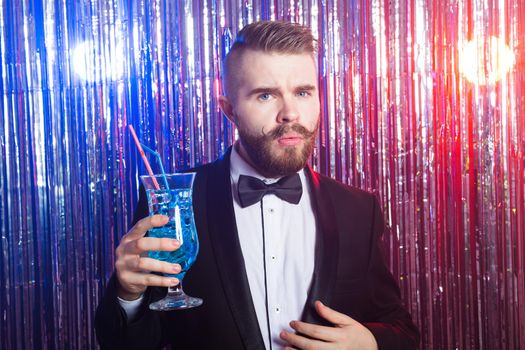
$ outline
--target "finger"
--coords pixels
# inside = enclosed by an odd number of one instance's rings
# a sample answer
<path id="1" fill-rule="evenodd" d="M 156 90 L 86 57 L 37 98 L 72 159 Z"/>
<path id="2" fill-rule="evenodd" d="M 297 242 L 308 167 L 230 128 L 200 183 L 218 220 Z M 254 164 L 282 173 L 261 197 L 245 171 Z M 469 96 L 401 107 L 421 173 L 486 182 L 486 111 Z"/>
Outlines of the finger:
<path id="1" fill-rule="evenodd" d="M 290 326 L 299 333 L 300 333 L 314 339 L 331 342 L 339 339 L 340 338 L 339 334 L 340 330 L 339 328 L 329 327 L 316 325 L 299 321 L 290 321 Z"/>
<path id="2" fill-rule="evenodd" d="M 149 251 L 174 251 L 180 247 L 180 241 L 170 238 L 143 237 L 138 239 L 127 242 L 124 246 L 124 252 L 127 254 L 134 254 L 139 255 L 143 253 Z"/>
<path id="3" fill-rule="evenodd" d="M 145 273 L 130 272 L 121 276 L 125 279 L 126 283 L 133 285 L 148 286 L 167 287 L 171 287 L 176 286 L 179 282 L 178 278 L 160 276 L 153 274 Z"/>
<path id="4" fill-rule="evenodd" d="M 323 304 L 321 301 L 317 300 L 315 303 L 315 307 L 318 314 L 325 319 L 335 325 L 340 326 L 344 326 L 353 324 L 357 322 L 350 317 L 342 313 L 336 311 Z"/>
<path id="5" fill-rule="evenodd" d="M 313 339 L 310 339 L 300 335 L 291 333 L 290 332 L 282 331 L 280 334 L 280 338 L 287 342 L 287 343 L 295 348 L 302 349 L 313 349 L 326 350 L 330 349 L 330 343 L 325 342 Z"/>
<path id="6" fill-rule="evenodd" d="M 122 240 L 125 241 L 135 240 L 144 236 L 148 230 L 154 227 L 159 227 L 165 225 L 168 221 L 168 217 L 164 215 L 153 215 L 144 218 L 140 220 L 129 230 L 127 234 L 122 237 Z"/>
<path id="7" fill-rule="evenodd" d="M 138 271 L 149 272 L 153 271 L 158 272 L 169 274 L 178 274 L 181 270 L 181 266 L 178 264 L 174 264 L 159 260 L 146 257 L 141 257 L 136 255 L 131 258 L 127 259 L 126 264 L 129 270 Z"/>

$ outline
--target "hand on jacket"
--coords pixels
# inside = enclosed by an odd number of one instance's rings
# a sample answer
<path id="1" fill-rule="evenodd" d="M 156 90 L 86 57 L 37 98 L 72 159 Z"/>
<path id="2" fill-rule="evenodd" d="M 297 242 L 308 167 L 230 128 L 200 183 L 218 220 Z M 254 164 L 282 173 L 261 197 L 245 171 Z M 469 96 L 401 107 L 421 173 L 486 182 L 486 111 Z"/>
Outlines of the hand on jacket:
<path id="1" fill-rule="evenodd" d="M 373 334 L 363 325 L 345 314 L 340 313 L 324 305 L 320 301 L 316 301 L 315 306 L 316 310 L 321 317 L 334 324 L 334 327 L 329 327 L 311 324 L 299 321 L 292 321 L 290 325 L 298 334 L 282 331 L 280 337 L 292 346 L 285 349 L 289 350 L 293 348 L 306 350 L 313 349 L 326 350 L 331 349 L 360 350 L 377 350 L 378 346 Z"/>
<path id="2" fill-rule="evenodd" d="M 144 292 L 148 286 L 158 286 L 165 287 L 178 285 L 179 281 L 175 278 L 165 277 L 150 273 L 155 272 L 175 274 L 180 272 L 181 268 L 179 264 L 174 264 L 147 257 L 147 251 L 172 251 L 180 248 L 180 243 L 176 240 L 168 238 L 164 238 L 144 237 L 147 231 L 154 227 L 159 227 L 165 225 L 168 221 L 168 216 L 155 215 L 144 218 L 139 221 L 123 236 L 119 245 L 116 249 L 116 257 L 115 268 L 117 277 L 120 285 L 118 295 L 121 299 L 132 300 L 139 298 Z"/>

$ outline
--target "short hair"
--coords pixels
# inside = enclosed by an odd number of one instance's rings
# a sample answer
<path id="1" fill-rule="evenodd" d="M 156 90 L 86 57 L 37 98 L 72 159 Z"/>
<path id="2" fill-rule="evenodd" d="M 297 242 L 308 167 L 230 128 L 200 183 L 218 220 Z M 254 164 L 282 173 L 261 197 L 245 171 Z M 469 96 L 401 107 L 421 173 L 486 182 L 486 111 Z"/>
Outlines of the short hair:
<path id="1" fill-rule="evenodd" d="M 317 50 L 316 40 L 313 36 L 310 28 L 296 23 L 280 21 L 259 21 L 247 25 L 239 31 L 234 42 L 225 58 L 223 66 L 223 94 L 231 93 L 232 82 L 231 81 L 230 73 L 235 67 L 234 63 L 242 54 L 246 50 L 262 51 L 267 53 L 272 52 L 286 54 L 300 54 L 309 53 L 314 57 Z"/>

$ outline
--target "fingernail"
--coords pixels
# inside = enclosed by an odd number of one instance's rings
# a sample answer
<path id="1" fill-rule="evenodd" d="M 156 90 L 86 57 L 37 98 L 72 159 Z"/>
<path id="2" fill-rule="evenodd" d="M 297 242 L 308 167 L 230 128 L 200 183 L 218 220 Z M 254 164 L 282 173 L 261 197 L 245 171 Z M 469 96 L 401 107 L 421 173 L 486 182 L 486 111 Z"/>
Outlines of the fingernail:
<path id="1" fill-rule="evenodd" d="M 294 322 L 296 321 L 292 321 L 289 323 L 290 327 L 295 328 L 296 323 Z"/>
<path id="2" fill-rule="evenodd" d="M 172 286 L 174 286 L 178 284 L 179 282 L 179 280 L 175 278 L 172 278 L 171 281 L 170 280 Z"/>
<path id="3" fill-rule="evenodd" d="M 180 242 L 177 240 L 172 240 L 172 242 L 171 242 L 174 247 L 178 247 L 180 246 Z"/>
<path id="4" fill-rule="evenodd" d="M 181 268 L 180 265 L 173 265 L 172 267 L 172 271 L 176 273 L 180 272 Z"/>

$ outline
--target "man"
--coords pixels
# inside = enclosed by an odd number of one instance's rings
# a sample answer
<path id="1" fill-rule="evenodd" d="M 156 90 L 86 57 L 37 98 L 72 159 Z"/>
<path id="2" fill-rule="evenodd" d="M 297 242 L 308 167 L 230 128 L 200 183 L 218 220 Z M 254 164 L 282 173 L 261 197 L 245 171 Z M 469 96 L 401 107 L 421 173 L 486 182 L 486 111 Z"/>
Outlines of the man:
<path id="1" fill-rule="evenodd" d="M 179 245 L 175 240 L 144 237 L 148 229 L 164 225 L 167 219 L 161 216 L 148 216 L 145 194 L 142 188 L 133 227 L 123 238 L 117 249 L 116 271 L 98 308 L 96 318 L 97 336 L 102 348 L 135 348 L 154 349 L 170 343 L 174 349 L 274 349 L 286 347 L 302 349 L 409 349 L 418 346 L 419 333 L 401 304 L 397 285 L 384 263 L 379 245 L 384 226 L 379 205 L 372 195 L 337 182 L 314 172 L 306 163 L 312 152 L 320 114 L 314 40 L 309 29 L 295 24 L 279 22 L 259 22 L 243 27 L 226 59 L 223 79 L 225 94 L 220 99 L 221 110 L 237 127 L 239 139 L 225 155 L 213 163 L 197 168 L 193 199 L 195 218 L 200 241 L 200 252 L 196 262 L 184 278 L 184 289 L 190 295 L 202 298 L 205 304 L 197 308 L 179 311 L 157 312 L 148 309 L 148 304 L 163 297 L 167 286 L 178 284 L 178 280 L 152 273 L 178 273 L 180 266 L 147 258 L 144 253 L 151 250 L 176 250 Z"/>

